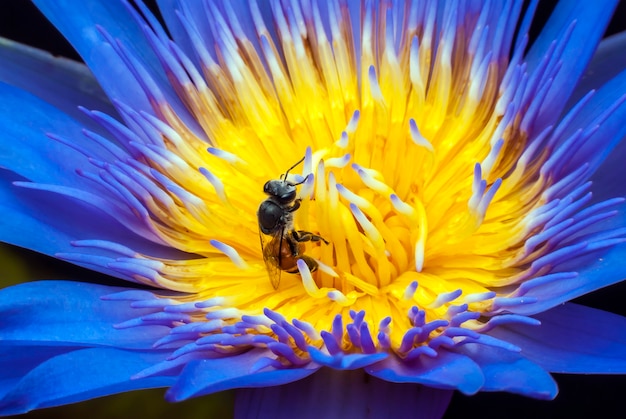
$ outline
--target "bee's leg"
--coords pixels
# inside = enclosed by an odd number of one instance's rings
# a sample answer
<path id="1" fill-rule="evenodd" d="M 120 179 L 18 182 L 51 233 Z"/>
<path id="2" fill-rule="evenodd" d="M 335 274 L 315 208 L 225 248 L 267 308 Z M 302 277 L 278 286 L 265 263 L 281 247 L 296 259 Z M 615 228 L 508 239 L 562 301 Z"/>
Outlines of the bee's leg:
<path id="1" fill-rule="evenodd" d="M 312 258 L 306 255 L 302 255 L 298 258 L 302 260 L 303 260 L 307 265 L 310 271 L 311 272 L 315 272 L 318 268 L 318 263 Z"/>
<path id="2" fill-rule="evenodd" d="M 294 235 L 284 235 L 281 239 L 287 240 L 286 241 L 289 247 L 292 256 L 296 256 L 300 253 L 300 246 L 301 246 L 297 240 L 292 236 Z M 282 241 L 281 243 L 282 246 Z"/>
<path id="3" fill-rule="evenodd" d="M 300 200 L 299 198 L 295 200 L 292 206 L 287 208 L 288 213 L 289 212 L 293 212 L 300 208 L 301 204 L 301 198 Z"/>
<path id="4" fill-rule="evenodd" d="M 323 241 L 326 245 L 330 243 L 322 237 L 316 234 L 307 231 L 299 230 L 293 230 L 291 233 L 294 239 L 298 242 L 304 242 L 308 241 L 315 242 Z"/>
<path id="5" fill-rule="evenodd" d="M 285 272 L 292 274 L 298 274 L 299 272 L 297 265 L 292 268 L 288 269 L 285 270 Z"/>

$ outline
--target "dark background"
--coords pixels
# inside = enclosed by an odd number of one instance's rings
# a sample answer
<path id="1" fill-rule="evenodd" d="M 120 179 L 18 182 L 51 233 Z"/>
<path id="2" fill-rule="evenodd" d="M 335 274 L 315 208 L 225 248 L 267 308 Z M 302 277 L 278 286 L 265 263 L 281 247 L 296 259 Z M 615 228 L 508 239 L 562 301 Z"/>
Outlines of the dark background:
<path id="1" fill-rule="evenodd" d="M 470 397 L 456 393 L 445 417 L 516 418 L 609 417 L 625 415 L 626 376 L 555 375 L 561 391 L 556 400 L 547 402 L 504 393 L 483 393 Z M 163 417 L 194 418 L 227 417 L 231 415 L 232 393 L 225 393 L 172 405 L 166 403 L 162 400 L 163 390 L 151 390 L 93 400 L 75 405 L 32 412 L 23 417 L 27 418 L 66 417 L 79 417 L 88 416 L 92 419 L 108 417 L 123 417 L 140 413 L 142 418 L 159 418 Z M 30 45 L 49 51 L 56 55 L 79 59 L 71 47 L 55 29 L 36 9 L 30 2 L 19 0 L 3 1 L 0 16 L 0 35 Z M 50 258 L 5 246 L 1 248 L 0 265 L 10 267 L 10 271 L 2 274 L 22 278 L 90 278 L 94 280 L 111 281 L 103 277 L 94 278 L 94 273 L 71 266 Z M 576 300 L 582 304 L 626 315 L 626 282 L 599 291 Z M 607 35 L 626 30 L 626 3 L 622 1 L 607 31 Z M 536 36 L 553 7 L 553 2 L 541 2 L 530 36 Z M 6 285 L 12 278 L 0 278 L 0 286 Z"/>

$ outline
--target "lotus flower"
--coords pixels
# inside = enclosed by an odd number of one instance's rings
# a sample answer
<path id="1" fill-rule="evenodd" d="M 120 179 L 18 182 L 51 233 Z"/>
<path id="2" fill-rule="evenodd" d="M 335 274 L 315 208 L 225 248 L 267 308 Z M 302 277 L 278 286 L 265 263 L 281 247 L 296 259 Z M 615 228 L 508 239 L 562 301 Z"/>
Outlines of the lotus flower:
<path id="1" fill-rule="evenodd" d="M 75 47 L 87 66 L 60 60 L 4 40 L 0 92 L 1 239 L 129 282 L 121 288 L 87 281 L 91 278 L 23 283 L 0 291 L 0 332 L 3 372 L 0 388 L 0 412 L 6 415 L 144 388 L 167 387 L 166 399 L 175 401 L 237 388 L 237 416 L 293 417 L 295 409 L 326 417 L 441 416 L 454 390 L 469 395 L 482 391 L 504 391 L 541 399 L 554 399 L 558 390 L 551 373 L 626 373 L 626 318 L 569 302 L 573 299 L 626 278 L 626 230 L 622 152 L 610 154 L 626 133 L 626 75 L 619 66 L 600 67 L 579 85 L 617 2 L 560 2 L 538 38 L 529 45 L 528 32 L 537 3 L 509 2 L 282 1 L 192 2 L 165 0 L 158 2 L 168 32 L 141 2 L 35 0 L 35 4 Z M 605 42 L 599 60 L 620 47 Z"/>

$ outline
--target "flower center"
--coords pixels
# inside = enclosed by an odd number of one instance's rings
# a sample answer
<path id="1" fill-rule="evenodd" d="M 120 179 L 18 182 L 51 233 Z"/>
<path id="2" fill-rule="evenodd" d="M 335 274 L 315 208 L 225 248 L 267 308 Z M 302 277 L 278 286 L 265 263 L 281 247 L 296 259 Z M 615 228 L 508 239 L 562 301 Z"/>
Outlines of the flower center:
<path id="1" fill-rule="evenodd" d="M 566 146 L 584 140 L 590 133 L 580 132 L 563 142 L 558 131 L 535 122 L 552 77 L 559 69 L 558 58 L 547 57 L 530 79 L 521 60 L 525 44 L 518 41 L 509 64 L 508 40 L 514 29 L 503 35 L 484 25 L 490 18 L 498 22 L 497 28 L 514 28 L 517 17 L 514 12 L 500 13 L 499 6 L 464 12 L 448 6 L 438 14 L 436 1 L 422 10 L 409 10 L 405 19 L 366 6 L 361 15 L 360 37 L 354 38 L 349 9 L 333 3 L 329 10 L 330 31 L 323 26 L 316 3 L 302 22 L 294 11 L 273 7 L 277 36 L 272 38 L 254 1 L 249 12 L 259 39 L 250 40 L 233 17 L 216 13 L 216 54 L 209 54 L 201 43 L 192 40 L 200 58 L 200 70 L 182 52 L 153 38 L 172 85 L 198 126 L 192 127 L 166 102 L 153 99 L 158 118 L 120 110 L 145 133 L 158 133 L 142 144 L 130 139 L 136 160 L 102 166 L 129 199 L 129 205 L 151 240 L 197 256 L 185 260 L 157 258 L 112 245 L 96 244 L 131 259 L 106 266 L 127 272 L 131 263 L 133 280 L 191 294 L 175 299 L 181 303 L 207 300 L 194 306 L 190 321 L 207 322 L 204 335 L 242 326 L 261 334 L 281 334 L 255 316 L 268 311 L 307 322 L 317 331 L 339 330 L 334 345 L 374 349 L 363 315 L 379 328 L 378 344 L 405 354 L 424 342 L 447 341 L 446 326 L 479 330 L 512 299 L 526 280 L 548 273 L 564 256 L 555 251 L 582 220 L 571 215 L 588 202 L 587 185 L 577 187 L 586 167 L 563 176 L 561 155 Z M 293 229 L 317 234 L 329 242 L 305 242 L 288 250 L 297 260 L 297 273 L 283 272 L 277 290 L 265 264 L 267 256 L 257 213 L 264 199 L 263 185 L 283 173 L 304 155 L 304 163 L 291 171 L 289 179 L 298 184 L 299 208 L 293 212 Z M 343 323 L 350 322 L 349 339 L 342 341 Z M 309 342 L 320 338 L 301 324 Z M 312 258 L 316 265 L 307 264 L 302 255 Z M 281 245 L 269 253 L 283 252 Z"/>
<path id="2" fill-rule="evenodd" d="M 481 311 L 492 305 L 493 291 L 515 283 L 518 274 L 527 267 L 519 261 L 528 232 L 525 214 L 543 203 L 539 193 L 549 184 L 535 173 L 542 159 L 534 159 L 530 168 L 519 162 L 527 137 L 519 116 L 529 108 L 528 102 L 507 111 L 497 103 L 509 86 L 501 86 L 506 68 L 489 50 L 486 32 L 477 16 L 465 28 L 451 27 L 443 31 L 435 49 L 430 17 L 403 32 L 398 42 L 385 33 L 376 33 L 371 9 L 365 15 L 360 57 L 356 56 L 349 42 L 350 20 L 346 10 L 336 10 L 345 18 L 330 41 L 314 20 L 305 38 L 281 27 L 278 45 L 260 28 L 262 57 L 239 38 L 237 51 L 223 45 L 223 65 L 206 64 L 207 83 L 200 79 L 179 86 L 214 145 L 190 164 L 201 171 L 216 191 L 197 191 L 202 205 L 214 214 L 192 230 L 243 269 L 233 275 L 231 265 L 218 265 L 219 255 L 194 241 L 182 247 L 189 252 L 206 255 L 211 274 L 199 281 L 201 291 L 222 290 L 238 297 L 238 307 L 279 309 L 287 317 L 316 319 L 315 324 L 329 326 L 335 305 L 358 311 L 367 310 L 379 323 L 391 312 L 407 313 L 414 305 L 426 310 L 426 319 L 444 318 L 452 303 L 470 303 L 472 310 Z M 301 157 L 306 154 L 301 176 L 312 174 L 300 187 L 301 206 L 293 213 L 295 229 L 319 234 L 330 243 L 305 243 L 304 254 L 316 260 L 319 268 L 315 273 L 302 261 L 297 276 L 283 272 L 279 289 L 275 292 L 262 263 L 263 249 L 259 244 L 256 211 L 263 200 L 262 185 L 268 180 L 275 179 Z M 405 314 L 402 330 L 411 326 Z M 259 72 L 265 62 L 270 74 Z M 227 228 L 216 225 L 215 219 L 222 220 Z"/>
<path id="3" fill-rule="evenodd" d="M 366 310 L 376 324 L 392 313 L 397 331 L 410 329 L 413 320 L 404 314 L 419 306 L 428 321 L 445 318 L 452 304 L 469 304 L 469 310 L 482 311 L 492 305 L 493 291 L 513 283 L 525 266 L 517 262 L 528 232 L 523 214 L 541 205 L 540 192 L 548 184 L 518 162 L 527 137 L 516 117 L 528 107 L 527 103 L 507 114 L 497 102 L 504 95 L 501 84 L 506 69 L 480 42 L 485 30 L 476 19 L 466 30 L 473 35 L 469 44 L 457 27 L 443 33 L 436 49 L 432 46 L 434 30 L 427 22 L 404 33 L 399 43 L 380 32 L 376 50 L 370 38 L 375 18 L 366 13 L 360 58 L 352 52 L 348 37 L 333 33 L 332 43 L 314 21 L 308 39 L 281 29 L 279 45 L 260 31 L 263 57 L 240 40 L 238 52 L 223 45 L 223 65 L 206 65 L 206 84 L 201 78 L 178 86 L 213 143 L 208 153 L 186 154 L 187 163 L 207 178 L 193 183 L 190 174 L 176 182 L 198 197 L 192 207 L 189 199 L 180 200 L 190 213 L 207 213 L 194 224 L 174 234 L 177 247 L 207 257 L 193 270 L 200 294 L 236 296 L 233 306 L 254 312 L 268 306 L 289 318 L 312 319 L 313 325 L 327 330 L 338 307 L 344 307 L 346 320 L 350 311 Z M 256 215 L 263 198 L 262 185 L 282 173 L 305 154 L 301 176 L 311 175 L 299 188 L 300 208 L 293 212 L 295 229 L 318 234 L 330 243 L 305 243 L 303 254 L 314 259 L 320 268 L 313 273 L 304 261 L 298 262 L 298 274 L 281 273 L 281 284 L 275 292 L 264 266 Z M 337 23 L 341 34 L 350 33 L 349 23 Z M 177 122 L 165 108 L 162 112 L 171 126 Z M 175 141 L 171 141 L 170 150 L 182 154 Z M 391 337 L 398 345 L 403 332 Z M 269 74 L 258 71 L 266 62 Z M 174 177 L 170 168 L 162 174 Z"/>

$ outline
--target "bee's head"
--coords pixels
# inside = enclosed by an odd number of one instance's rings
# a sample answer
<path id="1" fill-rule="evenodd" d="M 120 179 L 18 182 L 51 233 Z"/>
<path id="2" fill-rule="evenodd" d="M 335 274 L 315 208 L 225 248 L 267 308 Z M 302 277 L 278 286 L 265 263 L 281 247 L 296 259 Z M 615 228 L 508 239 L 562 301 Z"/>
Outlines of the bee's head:
<path id="1" fill-rule="evenodd" d="M 263 189 L 264 193 L 275 199 L 279 203 L 284 205 L 288 204 L 292 202 L 296 199 L 296 185 L 293 183 L 286 180 L 268 180 L 265 184 Z"/>

